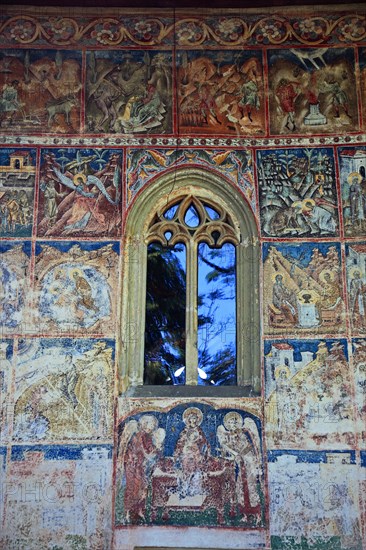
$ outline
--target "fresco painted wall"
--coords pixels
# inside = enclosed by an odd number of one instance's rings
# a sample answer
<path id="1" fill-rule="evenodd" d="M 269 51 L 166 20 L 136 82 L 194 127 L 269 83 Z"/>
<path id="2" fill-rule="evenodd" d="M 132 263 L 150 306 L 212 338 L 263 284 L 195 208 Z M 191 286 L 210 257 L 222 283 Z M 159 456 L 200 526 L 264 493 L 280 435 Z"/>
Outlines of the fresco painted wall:
<path id="1" fill-rule="evenodd" d="M 131 550 L 136 547 L 307 550 L 366 550 L 366 523 L 366 10 L 361 5 L 319 8 L 214 12 L 103 10 L 103 14 L 92 11 L 3 8 L 0 19 L 0 547 L 9 550 Z M 136 198 L 160 175 L 191 167 L 209 170 L 223 179 L 223 184 L 236 187 L 253 212 L 259 229 L 261 253 L 261 304 L 262 394 L 258 397 L 130 397 L 119 393 L 120 312 L 121 280 L 125 252 L 124 231 L 126 217 Z"/>

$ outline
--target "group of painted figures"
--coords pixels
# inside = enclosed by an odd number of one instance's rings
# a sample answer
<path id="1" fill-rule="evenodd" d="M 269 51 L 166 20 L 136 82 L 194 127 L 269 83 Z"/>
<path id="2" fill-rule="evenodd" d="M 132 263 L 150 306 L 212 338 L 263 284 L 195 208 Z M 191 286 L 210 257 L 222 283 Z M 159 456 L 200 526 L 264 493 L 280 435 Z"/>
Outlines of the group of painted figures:
<path id="1" fill-rule="evenodd" d="M 173 74 L 175 61 L 177 65 L 177 111 L 179 128 L 189 133 L 196 133 L 198 129 L 204 133 L 237 134 L 264 134 L 266 130 L 266 98 L 264 73 L 265 59 L 261 50 L 230 50 L 182 51 L 177 53 L 177 60 L 170 51 L 130 50 L 87 51 L 86 60 L 85 82 L 82 82 L 81 51 L 49 50 L 43 54 L 36 50 L 21 50 L 15 62 L 10 52 L 5 51 L 0 59 L 5 68 L 0 74 L 0 126 L 6 130 L 25 129 L 55 132 L 79 132 L 82 106 L 80 90 L 85 86 L 85 130 L 89 133 L 146 133 L 165 134 L 173 132 Z M 322 48 L 267 50 L 267 62 L 269 73 L 269 125 L 271 134 L 314 133 L 319 129 L 323 132 L 336 132 L 339 125 L 353 130 L 358 124 L 355 56 L 353 49 L 342 50 Z"/>
<path id="2" fill-rule="evenodd" d="M 144 414 L 137 420 L 132 418 L 126 422 L 121 433 L 118 458 L 118 481 L 123 513 L 119 519 L 120 523 L 142 523 L 159 520 L 169 522 L 169 514 L 179 511 L 203 511 L 211 509 L 217 511 L 217 519 L 222 524 L 227 513 L 230 520 L 258 526 L 261 522 L 262 472 L 262 464 L 259 433 L 255 421 L 249 416 L 244 417 L 238 411 L 231 411 L 226 413 L 216 431 L 216 448 L 213 448 L 205 431 L 201 426 L 203 419 L 203 412 L 197 407 L 188 407 L 181 416 L 185 426 L 180 432 L 171 455 L 164 449 L 166 442 L 166 430 L 160 426 L 156 416 L 152 414 Z"/>

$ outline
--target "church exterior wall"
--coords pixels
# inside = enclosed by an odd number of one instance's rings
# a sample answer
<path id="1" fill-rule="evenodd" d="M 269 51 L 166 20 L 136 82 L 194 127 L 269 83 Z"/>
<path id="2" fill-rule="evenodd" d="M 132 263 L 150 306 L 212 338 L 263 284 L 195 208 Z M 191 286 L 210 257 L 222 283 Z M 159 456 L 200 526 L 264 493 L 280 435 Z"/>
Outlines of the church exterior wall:
<path id="1" fill-rule="evenodd" d="M 7 550 L 148 550 L 181 549 L 366 550 L 366 14 L 364 5 L 293 8 L 187 12 L 183 10 L 74 10 L 7 7 L 0 12 L 0 516 L 0 548 Z M 238 193 L 256 221 L 260 251 L 260 330 L 242 323 L 243 337 L 259 333 L 261 393 L 245 397 L 229 386 L 223 395 L 200 391 L 154 393 L 153 388 L 140 397 L 124 385 L 121 348 L 129 344 L 122 340 L 121 297 L 128 301 L 128 287 L 122 285 L 126 262 L 135 260 L 125 241 L 126 221 L 137 199 L 161 177 L 176 174 L 209 172 Z"/>

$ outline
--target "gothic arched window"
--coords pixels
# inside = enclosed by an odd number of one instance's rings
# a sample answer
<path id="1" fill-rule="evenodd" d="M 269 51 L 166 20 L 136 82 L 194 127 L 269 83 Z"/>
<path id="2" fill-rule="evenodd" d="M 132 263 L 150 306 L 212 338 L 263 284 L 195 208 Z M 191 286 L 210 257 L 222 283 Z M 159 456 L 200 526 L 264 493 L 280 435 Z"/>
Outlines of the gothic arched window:
<path id="1" fill-rule="evenodd" d="M 229 395 L 257 395 L 260 383 L 259 281 L 259 252 L 257 228 L 252 212 L 239 190 L 214 173 L 191 168 L 161 176 L 149 185 L 135 201 L 127 217 L 122 309 L 121 390 L 138 395 L 159 395 L 159 388 L 164 387 L 163 395 L 170 395 L 167 386 L 179 386 L 179 394 L 190 395 L 196 385 L 195 394 L 224 395 L 225 386 L 231 386 Z"/>

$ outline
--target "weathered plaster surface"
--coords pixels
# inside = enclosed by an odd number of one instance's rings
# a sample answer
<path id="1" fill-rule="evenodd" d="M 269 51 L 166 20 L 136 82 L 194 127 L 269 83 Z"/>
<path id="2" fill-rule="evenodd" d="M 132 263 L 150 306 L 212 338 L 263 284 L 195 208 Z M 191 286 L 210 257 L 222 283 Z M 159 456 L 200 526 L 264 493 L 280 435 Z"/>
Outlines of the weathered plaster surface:
<path id="1" fill-rule="evenodd" d="M 0 545 L 7 550 L 43 549 L 52 550 L 214 549 L 366 550 L 366 129 L 366 13 L 363 5 L 296 9 L 206 10 L 188 14 L 183 10 L 64 10 L 9 7 L 0 13 Z M 247 372 L 260 372 L 260 394 L 254 398 L 237 388 L 213 396 L 208 391 L 133 390 L 121 375 L 127 372 L 132 381 L 141 375 L 140 352 L 127 354 L 129 365 L 121 362 L 121 350 L 135 345 L 134 326 L 125 342 L 120 304 L 129 300 L 127 264 L 141 258 L 125 240 L 127 217 L 137 203 L 146 205 L 140 198 L 160 181 L 174 194 L 176 178 L 191 175 L 222 185 L 222 196 L 235 197 L 235 210 L 245 204 L 256 229 L 255 256 L 242 255 L 260 272 L 260 293 L 247 302 L 260 309 L 260 327 L 244 326 L 245 338 L 260 334 L 260 365 L 249 365 Z M 140 305 L 133 302 L 135 318 L 144 318 Z M 136 235 L 132 245 L 144 246 L 143 235 Z M 140 284 L 138 265 L 131 286 Z"/>

